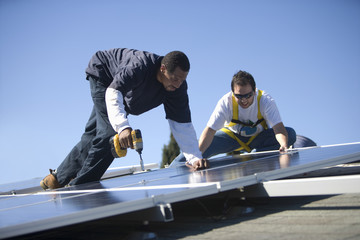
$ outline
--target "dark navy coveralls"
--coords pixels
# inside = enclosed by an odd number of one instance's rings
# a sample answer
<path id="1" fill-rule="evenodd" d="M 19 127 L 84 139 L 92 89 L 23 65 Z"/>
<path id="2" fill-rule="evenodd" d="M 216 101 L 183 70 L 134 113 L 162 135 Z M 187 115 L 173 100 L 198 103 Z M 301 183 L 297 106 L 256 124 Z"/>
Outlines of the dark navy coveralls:
<path id="1" fill-rule="evenodd" d="M 56 177 L 61 186 L 70 185 L 74 185 L 99 180 L 110 165 L 114 159 L 110 151 L 109 139 L 116 134 L 110 123 L 108 118 L 105 100 L 105 92 L 108 87 L 119 90 L 123 94 L 125 110 L 129 114 L 138 115 L 163 104 L 167 118 L 182 123 L 191 122 L 191 117 L 187 92 L 187 85 L 186 80 L 175 92 L 168 92 L 156 78 L 163 57 L 147 52 L 130 49 L 120 48 L 106 51 L 99 51 L 92 57 L 86 70 L 87 78 L 90 83 L 91 94 L 94 104 L 93 109 L 80 141 L 72 150 L 56 170 Z"/>

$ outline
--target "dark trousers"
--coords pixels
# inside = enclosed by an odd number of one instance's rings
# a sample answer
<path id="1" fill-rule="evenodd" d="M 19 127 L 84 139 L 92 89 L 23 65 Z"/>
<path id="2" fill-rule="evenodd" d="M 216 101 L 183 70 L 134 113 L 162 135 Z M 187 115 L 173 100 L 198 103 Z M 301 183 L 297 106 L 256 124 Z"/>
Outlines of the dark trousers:
<path id="1" fill-rule="evenodd" d="M 110 165 L 114 159 L 111 153 L 111 149 L 109 143 L 109 139 L 116 134 L 109 121 L 106 108 L 105 95 L 106 87 L 99 81 L 89 78 L 92 99 L 94 104 L 93 109 L 80 141 L 71 151 L 57 169 L 56 174 L 57 179 L 61 186 L 70 185 L 75 185 L 99 180 Z"/>
<path id="2" fill-rule="evenodd" d="M 214 138 L 212 142 L 205 152 L 202 154 L 204 158 L 209 158 L 218 154 L 228 153 L 236 150 L 241 146 L 238 142 L 223 131 L 219 130 L 215 134 Z M 274 132 L 272 128 L 260 132 L 253 140 L 249 145 L 250 149 L 256 149 L 257 152 L 261 151 L 278 150 L 280 146 L 275 136 Z M 293 145 L 296 140 L 296 134 L 295 130 L 289 127 L 284 127 L 287 131 L 288 135 L 288 146 Z M 170 166 L 173 167 L 183 164 L 186 160 L 182 152 L 173 160 Z M 245 137 L 235 134 L 239 139 L 245 143 L 249 141 L 250 137 Z"/>

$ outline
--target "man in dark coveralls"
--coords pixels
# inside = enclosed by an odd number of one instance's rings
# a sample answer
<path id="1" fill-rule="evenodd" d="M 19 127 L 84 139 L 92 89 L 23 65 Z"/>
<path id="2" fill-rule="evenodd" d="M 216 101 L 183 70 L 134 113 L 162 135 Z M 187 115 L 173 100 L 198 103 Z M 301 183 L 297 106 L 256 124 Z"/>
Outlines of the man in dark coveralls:
<path id="1" fill-rule="evenodd" d="M 191 121 L 186 79 L 191 66 L 186 55 L 179 51 L 173 51 L 164 56 L 160 56 L 149 52 L 123 48 L 119 48 L 106 51 L 99 51 L 92 57 L 86 70 L 86 78 L 90 81 L 91 94 L 94 106 L 80 141 L 72 150 L 56 170 L 50 170 L 50 174 L 39 183 L 45 189 L 53 189 L 69 185 L 75 185 L 99 180 L 112 162 L 113 158 L 108 140 L 118 132 L 121 148 L 132 148 L 131 127 L 127 118 L 127 114 L 139 115 L 162 104 L 172 132 L 188 163 L 196 168 L 202 158 L 198 145 L 196 134 Z"/>

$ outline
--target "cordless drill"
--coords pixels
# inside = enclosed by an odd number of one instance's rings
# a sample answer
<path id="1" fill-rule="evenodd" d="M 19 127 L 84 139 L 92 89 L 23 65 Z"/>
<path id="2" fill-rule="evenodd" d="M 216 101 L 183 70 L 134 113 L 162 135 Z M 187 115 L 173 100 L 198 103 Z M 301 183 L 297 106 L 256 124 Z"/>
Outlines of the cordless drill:
<path id="1" fill-rule="evenodd" d="M 140 159 L 140 163 L 142 171 L 145 171 L 144 165 L 142 157 L 143 144 L 141 132 L 139 129 L 136 129 L 131 131 L 131 133 L 133 144 L 134 149 L 139 153 Z M 127 148 L 121 148 L 119 141 L 119 137 L 117 133 L 116 135 L 110 138 L 109 142 L 111 146 L 111 151 L 114 158 L 118 158 L 126 156 L 127 152 Z"/>

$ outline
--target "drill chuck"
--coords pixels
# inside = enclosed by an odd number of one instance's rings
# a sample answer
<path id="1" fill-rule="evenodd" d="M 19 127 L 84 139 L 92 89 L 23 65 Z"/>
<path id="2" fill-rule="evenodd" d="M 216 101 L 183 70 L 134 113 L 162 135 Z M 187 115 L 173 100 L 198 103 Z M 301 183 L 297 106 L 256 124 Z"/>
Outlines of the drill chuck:
<path id="1" fill-rule="evenodd" d="M 143 144 L 141 132 L 139 129 L 134 129 L 136 130 L 132 130 L 131 134 L 132 136 L 134 149 L 140 154 L 142 153 L 143 148 Z"/>
<path id="2" fill-rule="evenodd" d="M 132 136 L 134 149 L 137 151 L 140 157 L 140 163 L 142 171 L 145 171 L 143 160 L 141 155 L 143 148 L 143 144 L 141 132 L 139 129 L 135 129 L 137 130 L 133 130 L 131 133 Z"/>

